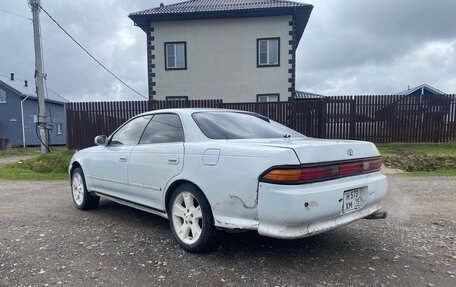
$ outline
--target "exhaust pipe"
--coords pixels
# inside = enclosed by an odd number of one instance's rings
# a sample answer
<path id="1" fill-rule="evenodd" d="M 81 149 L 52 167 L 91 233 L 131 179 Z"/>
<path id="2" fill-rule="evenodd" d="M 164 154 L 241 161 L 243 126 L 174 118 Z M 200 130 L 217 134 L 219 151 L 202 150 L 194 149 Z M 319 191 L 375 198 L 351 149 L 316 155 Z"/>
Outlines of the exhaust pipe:
<path id="1" fill-rule="evenodd" d="M 387 211 L 378 211 L 364 218 L 365 219 L 385 219 L 387 216 Z"/>

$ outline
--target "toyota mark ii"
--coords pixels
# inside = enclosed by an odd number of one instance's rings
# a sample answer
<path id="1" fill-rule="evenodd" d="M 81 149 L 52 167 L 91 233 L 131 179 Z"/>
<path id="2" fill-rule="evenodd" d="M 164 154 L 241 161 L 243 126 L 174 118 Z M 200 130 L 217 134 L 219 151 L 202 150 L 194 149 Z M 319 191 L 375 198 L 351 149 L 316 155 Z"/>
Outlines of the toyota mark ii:
<path id="1" fill-rule="evenodd" d="M 361 141 L 319 139 L 307 137 L 285 126 L 258 114 L 243 111 L 210 109 L 169 109 L 144 113 L 134 117 L 121 126 L 110 136 L 97 136 L 95 140 L 96 146 L 81 150 L 74 154 L 69 167 L 73 200 L 77 208 L 84 210 L 96 207 L 101 197 L 168 218 L 173 235 L 180 246 L 189 252 L 202 252 L 217 246 L 217 238 L 221 231 L 256 230 L 260 235 L 284 239 L 301 238 L 330 230 L 363 218 L 379 215 L 381 199 L 387 194 L 387 184 L 385 176 L 380 173 L 381 159 L 375 144 Z"/>

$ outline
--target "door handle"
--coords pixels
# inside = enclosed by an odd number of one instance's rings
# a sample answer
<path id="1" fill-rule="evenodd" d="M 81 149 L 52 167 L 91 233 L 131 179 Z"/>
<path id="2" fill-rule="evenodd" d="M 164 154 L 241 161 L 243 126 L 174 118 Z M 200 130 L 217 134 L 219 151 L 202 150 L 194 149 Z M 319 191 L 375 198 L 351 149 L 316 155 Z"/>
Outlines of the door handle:
<path id="1" fill-rule="evenodd" d="M 127 157 L 120 157 L 119 160 L 119 162 L 127 162 Z"/>
<path id="2" fill-rule="evenodd" d="M 173 165 L 177 165 L 179 162 L 179 158 L 168 158 L 168 164 Z"/>

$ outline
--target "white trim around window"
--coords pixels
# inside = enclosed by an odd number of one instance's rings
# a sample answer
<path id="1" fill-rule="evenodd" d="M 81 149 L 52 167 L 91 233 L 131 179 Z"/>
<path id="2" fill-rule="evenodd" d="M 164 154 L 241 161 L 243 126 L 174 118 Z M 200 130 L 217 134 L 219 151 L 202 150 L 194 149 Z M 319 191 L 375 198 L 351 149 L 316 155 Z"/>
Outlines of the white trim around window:
<path id="1" fill-rule="evenodd" d="M 0 88 L 0 103 L 2 104 L 7 103 L 7 96 L 6 91 Z"/>
<path id="2" fill-rule="evenodd" d="M 280 66 L 280 37 L 275 37 L 273 38 L 261 38 L 257 39 L 257 67 L 267 67 Z"/>
<path id="3" fill-rule="evenodd" d="M 62 135 L 63 133 L 63 124 L 61 123 L 57 123 L 56 127 L 57 133 L 57 135 Z"/>
<path id="4" fill-rule="evenodd" d="M 274 94 L 257 94 L 257 102 L 262 103 L 279 102 L 280 100 L 280 94 L 276 93 Z"/>
<path id="5" fill-rule="evenodd" d="M 186 42 L 164 42 L 165 64 L 165 70 L 183 70 L 187 68 Z"/>
<path id="6" fill-rule="evenodd" d="M 166 96 L 166 101 L 186 101 L 188 100 L 188 96 Z"/>

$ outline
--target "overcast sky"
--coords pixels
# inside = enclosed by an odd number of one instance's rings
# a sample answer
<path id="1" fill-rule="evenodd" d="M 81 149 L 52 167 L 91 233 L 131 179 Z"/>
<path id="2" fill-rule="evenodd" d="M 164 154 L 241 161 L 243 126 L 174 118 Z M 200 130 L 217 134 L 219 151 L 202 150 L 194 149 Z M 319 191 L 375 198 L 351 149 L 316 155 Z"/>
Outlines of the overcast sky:
<path id="1" fill-rule="evenodd" d="M 328 95 L 365 94 L 386 94 L 395 93 L 423 83 L 429 84 L 447 93 L 456 93 L 456 0 L 384 0 L 380 1 L 352 0 L 311 0 L 301 1 L 315 6 L 297 51 L 297 89 Z M 147 97 L 146 41 L 145 33 L 126 16 L 132 12 L 158 6 L 160 2 L 168 4 L 182 1 L 118 0 L 42 0 L 42 6 L 84 46 L 111 70 L 135 89 Z M 47 86 L 72 101 L 134 99 L 142 99 L 115 80 L 74 44 L 45 14 L 41 13 L 41 19 L 45 67 L 48 77 Z M 3 10 L 31 18 L 31 13 L 26 0 L 0 0 L 0 75 L 8 75 L 13 71 L 18 79 L 32 80 L 34 72 L 33 34 L 31 21 L 8 13 Z"/>

